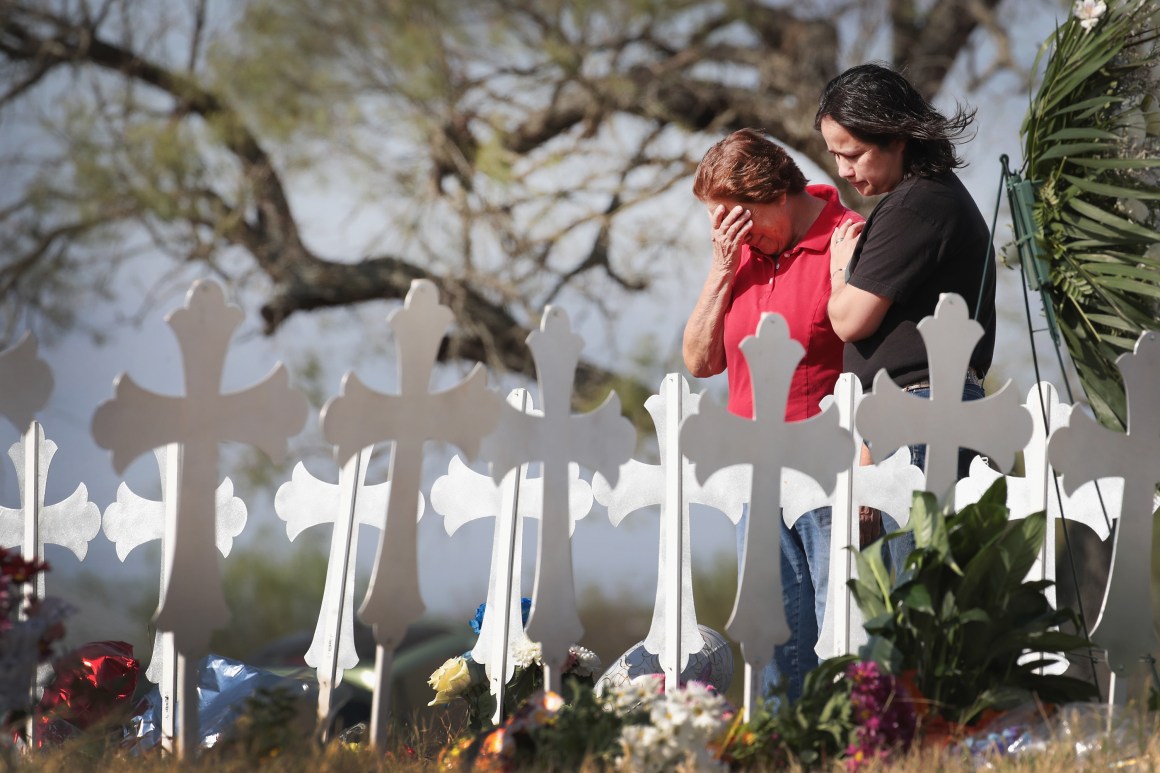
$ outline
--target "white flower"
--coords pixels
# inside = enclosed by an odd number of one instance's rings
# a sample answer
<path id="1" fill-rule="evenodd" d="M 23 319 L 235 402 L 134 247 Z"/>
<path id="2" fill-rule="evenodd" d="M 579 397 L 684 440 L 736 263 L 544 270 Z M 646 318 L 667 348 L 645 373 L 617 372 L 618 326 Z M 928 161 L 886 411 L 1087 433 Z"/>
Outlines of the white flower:
<path id="1" fill-rule="evenodd" d="M 665 773 L 673 767 L 673 762 L 683 756 L 672 735 L 652 725 L 630 725 L 623 728 L 620 739 L 622 753 L 616 763 L 617 770 L 633 773 Z"/>
<path id="2" fill-rule="evenodd" d="M 604 695 L 606 702 L 616 714 L 623 716 L 628 713 L 636 710 L 649 711 L 654 703 L 663 693 L 663 675 L 654 675 L 650 674 L 637 677 L 627 682 L 610 685 L 605 691 Z"/>
<path id="3" fill-rule="evenodd" d="M 446 660 L 431 676 L 428 681 L 430 686 L 436 691 L 436 697 L 427 705 L 432 706 L 447 703 L 458 696 L 472 684 L 472 677 L 466 659 L 460 656 Z"/>
<path id="4" fill-rule="evenodd" d="M 574 674 L 579 677 L 591 677 L 601 670 L 602 665 L 599 657 L 592 651 L 578 645 L 574 645 L 569 648 L 569 657 L 563 672 Z"/>
<path id="5" fill-rule="evenodd" d="M 678 770 L 691 771 L 724 770 L 722 764 L 714 758 L 707 745 L 726 728 L 728 707 L 723 697 L 705 685 L 694 683 L 670 693 L 660 692 L 664 682 L 654 678 L 638 678 L 632 682 L 611 687 L 607 696 L 615 710 L 622 714 L 633 709 L 648 711 L 649 724 L 624 726 L 621 733 L 621 756 L 617 761 L 617 769 L 637 773 Z"/>
<path id="6" fill-rule="evenodd" d="M 1106 3 L 1102 0 L 1076 0 L 1073 7 L 1073 14 L 1078 21 L 1081 27 L 1086 31 L 1091 31 L 1098 23 L 1100 19 L 1106 11 Z"/>
<path id="7" fill-rule="evenodd" d="M 532 641 L 525 636 L 523 636 L 512 642 L 510 652 L 515 666 L 525 668 L 532 666 L 534 664 L 541 664 L 542 652 L 542 648 L 540 644 Z"/>
<path id="8" fill-rule="evenodd" d="M 666 695 L 665 699 L 655 702 L 649 716 L 654 724 L 660 728 L 671 728 L 675 731 L 689 719 L 688 707 L 681 701 Z"/>

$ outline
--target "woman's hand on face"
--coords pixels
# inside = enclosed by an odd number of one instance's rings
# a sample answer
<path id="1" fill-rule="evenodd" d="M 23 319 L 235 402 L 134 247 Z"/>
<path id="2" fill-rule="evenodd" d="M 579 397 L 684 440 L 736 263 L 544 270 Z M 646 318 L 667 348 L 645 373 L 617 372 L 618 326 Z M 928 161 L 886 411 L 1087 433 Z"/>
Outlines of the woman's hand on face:
<path id="1" fill-rule="evenodd" d="M 844 270 L 852 258 L 859 237 L 864 227 L 864 222 L 847 219 L 835 229 L 831 237 L 830 262 L 831 277 L 837 270 Z"/>
<path id="2" fill-rule="evenodd" d="M 731 274 L 735 271 L 741 255 L 741 247 L 745 244 L 752 227 L 752 216 L 750 211 L 739 205 L 728 210 L 722 205 L 718 205 L 710 213 L 712 233 L 714 267 Z"/>

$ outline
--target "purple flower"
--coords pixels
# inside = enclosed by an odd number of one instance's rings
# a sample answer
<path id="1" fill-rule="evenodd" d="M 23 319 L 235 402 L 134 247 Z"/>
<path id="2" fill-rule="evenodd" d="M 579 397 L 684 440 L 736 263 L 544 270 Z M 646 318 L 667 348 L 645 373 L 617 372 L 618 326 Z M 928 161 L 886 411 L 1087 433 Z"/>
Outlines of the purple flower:
<path id="1" fill-rule="evenodd" d="M 915 718 L 912 704 L 899 699 L 897 684 L 892 675 L 882 672 L 874 662 L 860 662 L 849 665 L 846 674 L 851 683 L 851 701 L 857 726 L 854 735 L 854 741 L 846 750 L 847 770 L 856 770 L 874 760 L 886 759 L 895 748 L 908 748 L 914 734 Z"/>

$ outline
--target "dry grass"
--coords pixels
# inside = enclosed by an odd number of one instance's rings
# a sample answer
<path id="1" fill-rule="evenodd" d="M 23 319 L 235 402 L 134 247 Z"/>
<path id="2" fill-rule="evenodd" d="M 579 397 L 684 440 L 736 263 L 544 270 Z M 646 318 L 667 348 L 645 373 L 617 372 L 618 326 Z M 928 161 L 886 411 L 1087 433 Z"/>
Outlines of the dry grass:
<path id="1" fill-rule="evenodd" d="M 1080 769 L 1126 770 L 1160 770 L 1160 726 L 1155 715 L 1124 711 L 1111 734 L 1093 705 L 1092 710 L 1074 714 L 1068 722 L 1052 722 L 1051 738 L 1045 738 L 1041 748 L 1024 750 L 1009 756 L 974 757 L 946 748 L 925 747 L 886 764 L 874 763 L 859 769 L 868 772 L 927 773 L 934 771 L 973 773 L 981 769 L 1025 773 L 1052 773 Z M 458 730 L 445 719 L 427 721 L 395 729 L 384 753 L 363 745 L 319 744 L 308 733 L 295 733 L 294 741 L 270 752 L 263 752 L 244 739 L 206 750 L 179 768 L 184 771 L 234 773 L 261 771 L 265 773 L 376 773 L 382 771 L 423 773 L 440 770 L 437 761 L 439 749 Z M 116 744 L 113 734 L 90 733 L 81 738 L 31 756 L 12 757 L 0 769 L 44 773 L 74 773 L 81 770 L 96 773 L 148 773 L 174 770 L 179 765 L 156 750 L 137 755 Z M 545 759 L 540 770 L 551 770 L 551 762 Z M 844 764 L 836 763 L 831 770 L 845 770 Z M 597 771 L 597 765 L 589 765 L 584 770 Z"/>

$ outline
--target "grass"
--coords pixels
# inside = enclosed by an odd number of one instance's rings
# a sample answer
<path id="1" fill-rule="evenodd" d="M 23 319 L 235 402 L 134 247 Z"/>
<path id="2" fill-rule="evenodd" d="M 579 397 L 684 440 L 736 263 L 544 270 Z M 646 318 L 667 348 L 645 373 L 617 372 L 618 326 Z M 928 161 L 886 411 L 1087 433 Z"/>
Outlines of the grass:
<path id="1" fill-rule="evenodd" d="M 448 716 L 427 716 L 416 723 L 396 726 L 383 752 L 362 744 L 316 743 L 307 717 L 281 718 L 277 727 L 240 719 L 234 739 L 202 752 L 180 768 L 189 771 L 288 773 L 421 772 L 440 770 L 437 760 L 439 749 L 461 726 Z M 1075 769 L 1160 769 L 1160 727 L 1156 715 L 1134 710 L 1118 712 L 1110 735 L 1100 706 L 1093 704 L 1059 714 L 1049 725 L 1050 734 L 1012 755 L 988 757 L 985 765 L 960 751 L 927 746 L 886 764 L 874 762 L 858 770 L 898 773 L 926 773 L 931 770 L 973 772 L 983 767 L 990 770 L 1051 773 Z M 4 770 L 70 773 L 81 770 L 97 773 L 145 773 L 174 770 L 176 762 L 155 749 L 138 755 L 118 744 L 116 729 L 92 730 L 79 738 L 29 756 L 15 755 L 7 760 Z M 846 770 L 840 761 L 828 769 Z M 551 770 L 550 761 L 545 760 L 541 770 Z M 597 771 L 595 763 L 585 769 Z M 283 743 L 270 744 L 275 737 Z"/>

